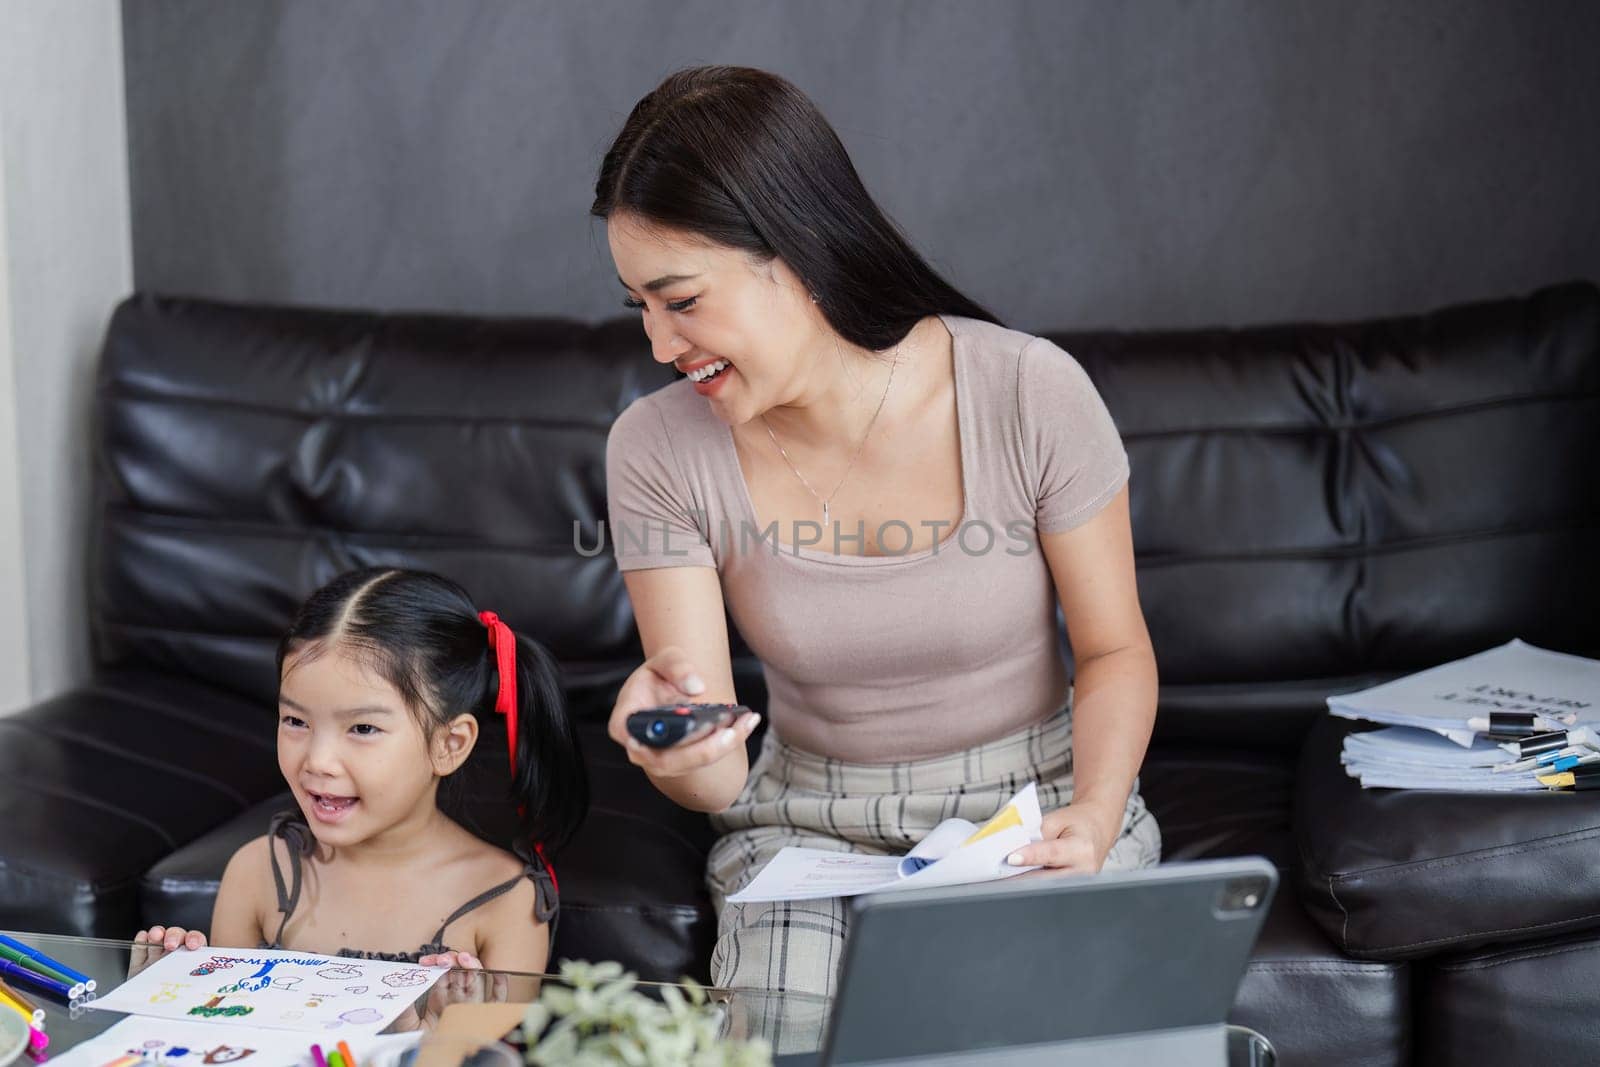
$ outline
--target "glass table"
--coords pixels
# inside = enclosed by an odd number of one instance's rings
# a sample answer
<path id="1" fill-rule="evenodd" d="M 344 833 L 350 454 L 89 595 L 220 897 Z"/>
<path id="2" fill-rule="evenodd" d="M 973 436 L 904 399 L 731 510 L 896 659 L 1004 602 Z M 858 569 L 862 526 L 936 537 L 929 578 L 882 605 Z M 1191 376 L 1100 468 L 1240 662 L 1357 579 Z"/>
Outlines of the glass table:
<path id="1" fill-rule="evenodd" d="M 825 997 L 798 993 L 707 987 L 705 992 L 718 1013 L 721 1035 L 734 1038 L 765 1037 L 783 1064 L 785 1054 L 814 1054 L 822 1047 L 832 1001 Z M 450 972 L 414 1003 L 385 1033 L 431 1028 L 444 1008 L 454 1003 L 524 1003 L 536 1000 L 547 984 L 567 984 L 560 975 L 457 969 Z M 5 931 L 9 936 L 98 981 L 97 995 L 114 989 L 129 976 L 131 966 L 147 966 L 165 954 L 162 949 L 127 941 Z M 43 1063 L 104 1032 L 125 1017 L 122 1013 L 85 1007 L 82 1003 L 69 1006 L 29 993 L 47 1015 L 45 1029 L 51 1041 Z M 1260 1035 L 1246 1028 L 1229 1026 L 1229 1067 L 1272 1067 L 1275 1058 L 1270 1044 Z M 638 982 L 636 989 L 659 1000 L 669 984 Z M 14 1067 L 32 1067 L 32 1061 L 25 1055 L 14 1060 Z"/>
<path id="2" fill-rule="evenodd" d="M 723 1035 L 744 1037 L 767 1033 L 772 1017 L 795 1020 L 783 1032 L 789 1048 L 814 1050 L 820 1047 L 828 1000 L 813 996 L 708 988 L 703 991 L 719 1013 Z M 444 1008 L 453 1003 L 523 1003 L 535 1001 L 546 984 L 567 984 L 560 975 L 457 969 L 442 978 L 384 1033 L 400 1033 L 417 1029 L 429 1030 Z M 120 985 L 136 965 L 140 969 L 167 954 L 159 946 L 135 945 L 132 941 L 0 931 L 73 969 L 97 980 L 96 997 Z M 87 1007 L 88 999 L 69 1006 L 21 986 L 21 990 L 46 1012 L 45 1030 L 51 1042 L 42 1061 L 23 1056 L 13 1061 L 16 1067 L 30 1067 L 33 1062 L 45 1062 L 101 1034 L 126 1017 L 123 1013 Z M 636 989 L 659 1000 L 668 983 L 637 982 Z"/>

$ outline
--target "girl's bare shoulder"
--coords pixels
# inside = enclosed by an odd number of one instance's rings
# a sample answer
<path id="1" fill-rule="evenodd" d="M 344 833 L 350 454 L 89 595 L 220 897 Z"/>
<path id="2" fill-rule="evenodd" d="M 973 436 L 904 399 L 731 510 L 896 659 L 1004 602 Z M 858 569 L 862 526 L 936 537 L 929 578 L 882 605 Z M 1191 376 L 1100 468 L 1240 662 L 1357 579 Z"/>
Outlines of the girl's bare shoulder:
<path id="1" fill-rule="evenodd" d="M 235 872 L 242 876 L 270 875 L 272 838 L 268 835 L 263 834 L 247 842 L 236 850 L 230 860 L 224 877 Z"/>
<path id="2" fill-rule="evenodd" d="M 522 873 L 525 869 L 525 862 L 509 851 L 487 842 L 461 827 L 457 827 L 459 832 L 457 862 L 463 875 L 472 881 L 492 885 L 507 881 Z"/>

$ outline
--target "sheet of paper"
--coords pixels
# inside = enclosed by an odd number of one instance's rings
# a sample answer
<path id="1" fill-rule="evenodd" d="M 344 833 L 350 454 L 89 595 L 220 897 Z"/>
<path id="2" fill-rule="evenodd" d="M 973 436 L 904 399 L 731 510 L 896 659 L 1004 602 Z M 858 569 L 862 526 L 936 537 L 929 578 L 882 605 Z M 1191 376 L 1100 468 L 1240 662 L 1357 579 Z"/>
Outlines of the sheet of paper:
<path id="1" fill-rule="evenodd" d="M 1434 732 L 1410 727 L 1389 727 L 1381 729 L 1347 735 L 1343 748 L 1347 754 L 1360 757 L 1363 761 L 1413 764 L 1433 768 L 1456 767 L 1487 767 L 1514 761 L 1513 755 L 1493 741 L 1475 737 L 1472 744 L 1463 747 Z"/>
<path id="2" fill-rule="evenodd" d="M 964 847 L 909 876 L 900 878 L 892 888 L 896 890 L 967 884 L 1010 877 L 1035 869 L 1030 867 L 1013 867 L 1004 862 L 1010 853 L 1038 838 L 1031 838 L 1022 827 L 1011 827 Z"/>
<path id="3" fill-rule="evenodd" d="M 937 886 L 959 885 L 1010 877 L 1034 869 L 1008 866 L 1004 859 L 1018 847 L 1041 839 L 1041 817 L 1035 784 L 1030 782 L 981 827 L 962 820 L 947 820 L 936 827 L 905 857 L 886 857 L 793 847 L 783 848 L 745 888 L 728 899 L 733 902 L 814 899 Z"/>
<path id="4" fill-rule="evenodd" d="M 789 846 L 781 850 L 744 889 L 728 898 L 732 902 L 827 898 L 849 896 L 882 889 L 898 883 L 900 857 L 857 854 Z"/>
<path id="5" fill-rule="evenodd" d="M 1600 661 L 1544 650 L 1515 639 L 1505 645 L 1356 693 L 1328 697 L 1329 710 L 1336 716 L 1434 730 L 1465 747 L 1474 740 L 1466 720 L 1499 712 L 1532 713 L 1566 724 L 1600 720 Z"/>
<path id="6" fill-rule="evenodd" d="M 92 1009 L 191 1021 L 226 1020 L 248 1026 L 336 1034 L 377 1032 L 395 1020 L 403 1010 L 422 996 L 449 969 L 285 951 L 206 948 L 171 952 L 112 991 L 88 1003 Z"/>
<path id="7" fill-rule="evenodd" d="M 335 1047 L 338 1040 L 346 1040 L 360 1067 L 382 1067 L 400 1051 L 418 1044 L 423 1032 L 386 1035 L 351 1034 L 324 1040 L 314 1035 L 233 1024 L 129 1016 L 99 1035 L 49 1059 L 50 1067 L 99 1067 L 130 1053 L 169 1067 L 204 1067 L 237 1063 L 247 1067 L 313 1067 L 309 1049 L 313 1043 L 323 1044 L 325 1052 Z"/>

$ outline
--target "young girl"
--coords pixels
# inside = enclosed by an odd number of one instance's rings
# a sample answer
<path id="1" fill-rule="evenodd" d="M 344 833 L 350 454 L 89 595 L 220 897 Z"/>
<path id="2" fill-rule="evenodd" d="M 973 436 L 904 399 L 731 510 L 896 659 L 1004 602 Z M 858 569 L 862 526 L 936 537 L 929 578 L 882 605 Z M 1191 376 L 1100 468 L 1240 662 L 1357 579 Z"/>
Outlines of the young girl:
<path id="1" fill-rule="evenodd" d="M 433 574 L 374 567 L 344 574 L 311 596 L 279 646 L 278 759 L 298 808 L 273 818 L 269 832 L 238 849 L 224 872 L 211 922 L 211 943 L 231 947 L 253 946 L 537 973 L 545 970 L 557 906 L 556 878 L 545 856 L 570 838 L 588 808 L 587 782 L 551 658 L 537 643 L 515 634 L 491 612 L 479 612 L 459 585 Z M 520 815 L 518 855 L 480 840 L 443 809 L 456 809 L 455 775 L 471 756 L 483 730 L 507 732 L 511 798 Z M 157 926 L 136 935 L 137 943 L 196 949 L 208 943 L 202 932 Z"/>

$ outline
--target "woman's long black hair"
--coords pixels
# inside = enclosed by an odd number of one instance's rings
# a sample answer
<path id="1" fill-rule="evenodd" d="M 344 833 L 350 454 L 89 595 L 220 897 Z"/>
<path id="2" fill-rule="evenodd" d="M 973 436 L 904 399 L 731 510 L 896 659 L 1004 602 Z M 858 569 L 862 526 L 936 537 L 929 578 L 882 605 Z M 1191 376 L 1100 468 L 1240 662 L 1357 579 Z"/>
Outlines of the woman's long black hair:
<path id="1" fill-rule="evenodd" d="M 604 219 L 623 211 L 763 258 L 780 257 L 809 288 L 834 331 L 853 344 L 880 352 L 900 342 L 918 321 L 931 314 L 945 313 L 999 323 L 995 316 L 953 287 L 928 265 L 870 197 L 834 129 L 805 94 L 783 78 L 751 67 L 709 66 L 675 72 L 637 103 L 602 162 L 590 214 Z"/>
<path id="2" fill-rule="evenodd" d="M 500 677 L 486 627 L 466 591 L 454 582 L 432 573 L 392 568 L 368 568 L 347 572 L 316 591 L 301 608 L 279 646 L 277 656 L 280 677 L 285 659 L 318 644 L 332 643 L 355 656 L 394 686 L 429 735 L 463 712 L 471 712 L 480 722 L 480 739 L 506 727 L 495 709 Z M 572 837 L 586 814 L 589 800 L 587 777 L 566 708 L 557 665 L 541 644 L 519 633 L 516 643 L 518 730 L 515 740 L 516 774 L 510 785 L 510 799 L 520 810 L 522 839 L 515 850 L 526 858 L 535 844 L 556 851 Z M 441 807 L 447 806 L 447 792 L 441 792 Z"/>

